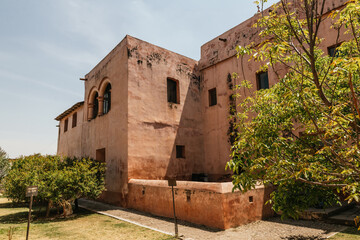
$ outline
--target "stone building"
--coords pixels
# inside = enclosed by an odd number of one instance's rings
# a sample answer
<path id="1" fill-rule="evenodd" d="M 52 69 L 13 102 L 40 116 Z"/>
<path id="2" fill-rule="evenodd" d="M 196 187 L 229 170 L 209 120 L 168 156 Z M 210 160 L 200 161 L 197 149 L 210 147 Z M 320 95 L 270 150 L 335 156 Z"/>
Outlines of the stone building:
<path id="1" fill-rule="evenodd" d="M 255 41 L 259 41 L 257 29 L 251 27 L 257 19 L 256 15 L 201 46 L 201 59 L 197 61 L 127 35 L 114 49 L 84 77 L 85 91 L 84 101 L 77 103 L 56 118 L 59 122 L 58 154 L 78 157 L 87 156 L 106 163 L 106 190 L 101 197 L 102 201 L 164 216 L 172 216 L 171 192 L 165 180 L 175 177 L 178 181 L 175 196 L 178 218 L 192 222 L 225 229 L 273 215 L 269 205 L 264 206 L 272 189 L 261 186 L 244 194 L 238 191 L 232 192 L 232 184 L 229 180 L 230 172 L 224 169 L 230 153 L 229 114 L 230 97 L 233 93 L 232 88 L 236 83 L 231 77 L 232 72 L 242 72 L 244 77 L 259 89 L 267 88 L 275 83 L 275 78 L 271 71 L 264 73 L 257 73 L 258 63 L 237 59 L 235 47 L 239 45 L 243 46 Z M 320 35 L 326 37 L 322 44 L 323 49 L 334 46 L 337 31 L 330 29 L 330 21 L 325 21 Z M 329 11 L 344 4 L 346 0 L 333 0 L 327 2 L 326 9 Z"/>

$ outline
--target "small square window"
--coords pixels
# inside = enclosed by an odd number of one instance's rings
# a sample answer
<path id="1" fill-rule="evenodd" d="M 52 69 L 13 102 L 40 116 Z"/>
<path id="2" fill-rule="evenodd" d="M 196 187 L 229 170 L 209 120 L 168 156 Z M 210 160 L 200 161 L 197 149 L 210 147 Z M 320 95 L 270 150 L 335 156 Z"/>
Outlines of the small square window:
<path id="1" fill-rule="evenodd" d="M 68 119 L 66 119 L 64 123 L 64 132 L 67 132 L 68 130 Z"/>
<path id="2" fill-rule="evenodd" d="M 103 149 L 97 149 L 96 152 L 96 160 L 100 162 L 105 162 L 105 148 L 101 148 Z"/>
<path id="3" fill-rule="evenodd" d="M 76 127 L 77 125 L 77 113 L 74 113 L 72 117 L 72 128 Z"/>
<path id="4" fill-rule="evenodd" d="M 339 44 L 335 44 L 335 45 L 328 47 L 328 55 L 331 57 L 338 57 L 339 54 L 337 48 L 341 45 Z"/>
<path id="5" fill-rule="evenodd" d="M 257 74 L 257 88 L 258 90 L 263 89 L 268 89 L 269 87 L 268 72 L 261 72 Z"/>
<path id="6" fill-rule="evenodd" d="M 183 145 L 176 145 L 176 158 L 185 158 L 185 146 Z"/>
<path id="7" fill-rule="evenodd" d="M 210 89 L 209 92 L 209 106 L 213 106 L 217 104 L 217 99 L 216 88 L 212 88 L 214 89 Z"/>
<path id="8" fill-rule="evenodd" d="M 179 92 L 179 85 L 178 81 L 168 78 L 167 79 L 167 98 L 169 103 L 180 103 Z"/>

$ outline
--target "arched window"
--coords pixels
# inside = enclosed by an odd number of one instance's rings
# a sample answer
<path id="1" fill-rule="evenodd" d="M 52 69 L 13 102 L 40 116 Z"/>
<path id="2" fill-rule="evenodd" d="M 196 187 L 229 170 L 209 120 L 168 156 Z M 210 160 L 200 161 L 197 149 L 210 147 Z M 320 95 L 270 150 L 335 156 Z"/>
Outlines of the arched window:
<path id="1" fill-rule="evenodd" d="M 112 84 L 108 83 L 103 96 L 103 114 L 107 114 L 110 111 L 111 107 L 111 85 Z"/>
<path id="2" fill-rule="evenodd" d="M 99 108 L 98 95 L 97 91 L 96 93 L 93 100 L 93 114 L 92 118 L 95 119 L 97 117 Z"/>

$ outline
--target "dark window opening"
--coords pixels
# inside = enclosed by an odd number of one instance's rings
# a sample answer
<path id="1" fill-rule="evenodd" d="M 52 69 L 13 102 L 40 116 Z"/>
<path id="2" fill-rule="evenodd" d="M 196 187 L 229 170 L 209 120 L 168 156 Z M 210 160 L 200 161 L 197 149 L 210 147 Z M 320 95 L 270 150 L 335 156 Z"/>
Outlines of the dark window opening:
<path id="1" fill-rule="evenodd" d="M 328 55 L 331 57 L 338 57 L 339 53 L 337 49 L 341 44 L 338 44 L 328 47 Z"/>
<path id="2" fill-rule="evenodd" d="M 142 191 L 142 195 L 145 195 L 146 190 L 145 186 L 143 186 Z"/>
<path id="3" fill-rule="evenodd" d="M 97 117 L 99 108 L 98 97 L 98 93 L 96 93 L 93 100 L 93 114 L 92 118 L 95 119 Z"/>
<path id="4" fill-rule="evenodd" d="M 69 123 L 69 119 L 65 119 L 64 128 L 64 132 L 67 132 L 68 125 Z"/>
<path id="5" fill-rule="evenodd" d="M 77 113 L 74 113 L 72 117 L 72 128 L 76 127 L 77 125 Z"/>
<path id="6" fill-rule="evenodd" d="M 68 119 L 66 119 L 64 123 L 64 132 L 68 131 Z"/>
<path id="7" fill-rule="evenodd" d="M 176 158 L 185 158 L 185 146 L 181 145 L 176 145 Z"/>
<path id="8" fill-rule="evenodd" d="M 214 89 L 210 89 L 209 92 L 209 106 L 213 106 L 217 104 L 217 99 L 216 88 L 212 88 Z"/>
<path id="9" fill-rule="evenodd" d="M 179 86 L 178 81 L 167 78 L 167 96 L 168 102 L 173 103 L 178 103 L 180 102 L 179 95 Z"/>
<path id="10" fill-rule="evenodd" d="M 191 190 L 186 190 L 187 203 L 188 202 L 192 201 L 191 200 Z"/>
<path id="11" fill-rule="evenodd" d="M 105 162 L 105 148 L 100 148 L 102 149 L 97 149 L 96 152 L 96 160 L 100 162 Z"/>
<path id="12" fill-rule="evenodd" d="M 107 114 L 110 111 L 111 107 L 111 84 L 109 83 L 106 88 L 104 93 L 103 108 L 103 114 Z"/>
<path id="13" fill-rule="evenodd" d="M 268 89 L 269 87 L 268 72 L 261 72 L 257 74 L 257 88 L 258 90 L 263 89 Z"/>
<path id="14" fill-rule="evenodd" d="M 193 173 L 192 176 L 191 181 L 206 182 L 208 182 L 209 181 L 208 174 L 202 173 Z"/>

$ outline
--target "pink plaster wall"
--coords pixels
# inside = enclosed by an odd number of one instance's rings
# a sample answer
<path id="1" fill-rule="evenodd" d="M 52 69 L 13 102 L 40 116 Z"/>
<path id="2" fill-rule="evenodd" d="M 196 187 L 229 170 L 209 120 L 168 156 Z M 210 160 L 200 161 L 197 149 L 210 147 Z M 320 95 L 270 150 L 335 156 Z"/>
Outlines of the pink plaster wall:
<path id="1" fill-rule="evenodd" d="M 82 118 L 84 110 L 84 106 L 80 106 L 80 107 L 76 109 L 72 112 L 66 117 L 62 119 L 59 123 L 58 149 L 57 152 L 59 155 L 75 157 L 82 157 L 81 135 L 82 131 L 83 120 Z M 72 121 L 73 115 L 76 111 L 77 115 L 77 123 L 76 127 L 72 128 Z M 68 128 L 67 132 L 64 132 L 64 128 L 65 120 L 68 119 Z"/>
<path id="2" fill-rule="evenodd" d="M 243 193 L 238 191 L 232 192 L 232 183 L 206 183 L 183 181 L 177 181 L 177 185 L 175 188 L 175 206 L 176 214 L 179 219 L 220 229 L 226 229 L 269 217 L 273 215 L 270 205 L 263 206 L 269 197 L 272 188 L 265 188 L 259 185 L 256 189 Z M 173 217 L 172 199 L 171 187 L 168 187 L 167 181 L 161 180 L 145 180 L 131 179 L 129 182 L 129 191 L 127 207 L 151 213 L 156 215 L 168 217 Z M 254 202 L 248 202 L 251 195 Z"/>
<path id="3" fill-rule="evenodd" d="M 217 180 L 217 176 L 228 174 L 231 172 L 225 171 L 225 164 L 229 161 L 230 147 L 228 131 L 229 127 L 229 106 L 230 102 L 229 98 L 233 91 L 229 88 L 228 75 L 234 73 L 238 73 L 239 78 L 230 82 L 233 85 L 239 84 L 243 79 L 250 81 L 256 91 L 256 73 L 259 69 L 260 65 L 258 62 L 250 61 L 248 57 L 236 58 L 236 46 L 246 46 L 252 42 L 259 43 L 264 40 L 258 36 L 259 30 L 252 27 L 259 15 L 255 16 L 247 20 L 231 29 L 205 44 L 201 48 L 201 58 L 199 62 L 200 75 L 202 80 L 201 97 L 201 104 L 203 108 L 204 152 L 204 172 L 212 176 L 212 180 Z M 320 37 L 324 38 L 321 46 L 327 55 L 327 47 L 334 45 L 336 42 L 337 31 L 330 28 L 332 21 L 330 18 L 326 18 L 326 15 L 322 26 L 319 33 Z M 216 86 L 218 104 L 214 106 L 209 107 L 208 91 Z M 325 12 L 329 11 L 344 4 L 345 0 L 326 1 Z M 273 71 L 270 68 L 268 72 L 270 86 L 276 83 L 277 79 Z M 249 92 L 239 91 L 241 97 L 236 100 L 236 103 L 249 96 Z M 343 41 L 350 37 L 340 33 L 339 42 Z M 225 42 L 219 40 L 219 38 L 226 39 Z M 285 73 L 285 69 L 278 69 Z"/>
<path id="4" fill-rule="evenodd" d="M 84 106 L 77 109 L 78 113 L 78 126 L 72 130 L 69 117 L 69 131 L 63 132 L 64 117 L 60 122 L 60 130 L 58 146 L 58 153 L 63 155 L 96 157 L 96 149 L 106 148 L 106 190 L 101 198 L 107 202 L 121 205 L 163 216 L 172 217 L 171 194 L 166 181 L 136 180 L 137 179 L 163 179 L 175 177 L 182 180 L 189 180 L 193 173 L 207 173 L 211 181 L 217 181 L 230 172 L 225 170 L 226 163 L 229 159 L 230 149 L 228 132 L 229 126 L 229 97 L 232 93 L 230 84 L 234 85 L 247 78 L 256 87 L 256 73 L 260 63 L 249 62 L 247 57 L 241 60 L 235 57 L 237 45 L 246 45 L 253 41 L 258 42 L 262 40 L 257 35 L 259 31 L 250 27 L 257 21 L 255 16 L 215 38 L 201 47 L 201 58 L 199 62 L 127 35 L 97 66 L 86 75 L 85 87 Z M 232 183 L 204 183 L 179 181 L 175 196 L 178 215 L 181 219 L 222 229 L 233 227 L 273 215 L 268 205 L 264 208 L 264 204 L 272 188 L 258 188 L 243 194 L 239 192 L 231 193 Z M 88 122 L 89 94 L 95 89 L 99 90 L 105 80 L 112 84 L 112 105 L 109 113 Z M 179 81 L 180 91 L 180 104 L 171 104 L 167 102 L 167 90 L 166 81 L 168 77 Z M 336 32 L 330 29 L 331 20 L 327 19 L 320 32 L 320 36 L 326 37 L 321 45 L 326 52 L 328 46 L 335 44 Z M 209 107 L 208 89 L 217 88 L 217 105 Z M 175 158 L 175 145 L 185 145 L 185 158 Z M 330 10 L 343 4 L 345 0 L 327 1 L 326 9 Z M 239 73 L 240 78 L 229 82 L 227 77 L 234 72 Z M 273 72 L 269 70 L 270 85 L 276 84 L 276 80 Z M 242 96 L 237 103 L 249 93 L 239 92 Z M 341 35 L 340 41 L 346 40 L 347 36 Z M 248 202 L 251 195 L 254 199 L 253 203 Z M 219 41 L 219 37 L 228 41 Z"/>
<path id="5" fill-rule="evenodd" d="M 253 28 L 253 25 L 257 20 L 260 15 L 256 14 L 251 18 L 250 18 L 215 38 L 201 46 L 201 58 L 199 62 L 199 69 L 203 69 L 213 65 L 233 56 L 237 53 L 235 49 L 237 45 L 244 46 L 250 44 L 251 42 L 258 43 L 263 40 L 258 36 L 259 32 L 259 29 Z M 328 0 L 325 4 L 325 13 L 341 6 L 347 2 L 346 0 Z M 330 38 L 332 36 L 330 32 L 335 30 L 331 30 L 328 25 L 323 25 L 323 31 L 318 35 L 329 38 L 329 41 L 334 40 L 335 42 L 335 38 Z M 219 38 L 226 39 L 226 42 L 220 41 L 219 42 Z M 265 10 L 265 15 L 268 11 L 269 9 Z M 327 37 L 329 33 L 330 35 L 329 37 Z"/>
<path id="6" fill-rule="evenodd" d="M 68 132 L 64 133 L 60 130 L 58 149 L 58 154 L 70 156 L 85 157 L 90 157 L 96 159 L 96 150 L 105 148 L 106 176 L 106 190 L 102 196 L 102 200 L 112 203 L 119 204 L 123 204 L 127 191 L 127 166 L 128 140 L 127 136 L 128 108 L 128 79 L 126 38 L 124 38 L 115 48 L 86 75 L 85 88 L 84 104 L 78 113 L 78 121 L 82 123 L 75 129 L 71 129 L 71 120 L 69 123 L 70 127 Z M 89 95 L 94 91 L 98 91 L 100 96 L 100 90 L 105 86 L 105 82 L 110 82 L 112 87 L 111 94 L 111 108 L 108 113 L 90 120 L 88 118 Z M 61 127 L 66 117 L 59 122 Z"/>
<path id="7" fill-rule="evenodd" d="M 81 119 L 83 123 L 80 131 L 70 137 L 72 141 L 77 141 L 81 144 L 69 146 L 62 140 L 64 134 L 60 133 L 59 152 L 65 155 L 73 155 L 72 147 L 79 151 L 76 156 L 88 156 L 96 159 L 96 150 L 105 148 L 107 170 L 106 175 L 106 190 L 101 198 L 105 201 L 122 205 L 128 191 L 127 184 L 128 178 L 163 179 L 169 177 L 176 177 L 180 179 L 187 179 L 191 178 L 192 173 L 203 172 L 202 121 L 202 115 L 199 95 L 200 91 L 199 79 L 196 74 L 197 61 L 191 59 L 129 36 L 126 36 L 121 43 L 117 46 L 96 66 L 85 77 L 85 101 Z M 94 91 L 100 92 L 104 81 L 112 84 L 111 109 L 107 114 L 88 120 L 90 97 Z M 180 96 L 180 104 L 167 103 L 167 77 L 179 80 Z M 175 155 L 175 145 L 185 145 L 185 158 L 177 159 Z"/>
<path id="8" fill-rule="evenodd" d="M 200 88 L 196 70 L 197 61 L 137 39 L 132 37 L 128 36 L 128 68 L 129 72 L 128 107 L 128 139 L 129 143 L 128 162 L 129 178 L 152 179 L 163 179 L 169 177 L 176 177 L 180 179 L 190 179 L 193 172 L 202 172 L 203 155 L 202 138 L 202 115 L 200 101 Z M 167 77 L 179 81 L 180 104 L 167 102 Z M 185 158 L 176 158 L 175 145 L 185 145 Z"/>
<path id="9" fill-rule="evenodd" d="M 127 177 L 128 131 L 127 121 L 128 119 L 128 91 L 127 48 L 126 49 L 127 41 L 125 37 L 105 58 L 86 75 L 87 81 L 85 81 L 85 108 L 89 103 L 89 94 L 95 89 L 99 91 L 102 86 L 103 81 L 109 81 L 111 84 L 111 108 L 109 112 L 103 116 L 99 116 L 87 122 L 87 114 L 84 114 L 84 119 L 87 123 L 83 125 L 82 140 L 82 155 L 96 158 L 96 149 L 105 148 L 106 168 L 106 190 L 102 197 L 108 202 L 117 203 L 122 202 L 127 192 Z"/>

